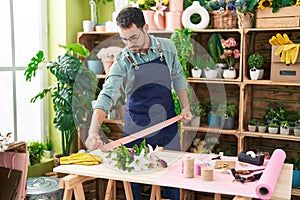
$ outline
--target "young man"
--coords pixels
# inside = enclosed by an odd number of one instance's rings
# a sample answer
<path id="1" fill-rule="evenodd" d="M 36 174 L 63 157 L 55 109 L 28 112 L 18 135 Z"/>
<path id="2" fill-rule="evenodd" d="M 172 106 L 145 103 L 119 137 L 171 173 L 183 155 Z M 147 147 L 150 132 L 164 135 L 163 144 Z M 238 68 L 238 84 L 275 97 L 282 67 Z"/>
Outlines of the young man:
<path id="1" fill-rule="evenodd" d="M 88 138 L 85 143 L 88 149 L 99 148 L 103 148 L 103 143 L 99 135 L 99 129 L 105 117 L 112 106 L 120 96 L 120 87 L 126 94 L 126 112 L 124 122 L 124 136 L 129 135 L 166 120 L 175 116 L 174 104 L 171 91 L 172 87 L 176 92 L 180 101 L 182 109 L 182 121 L 185 123 L 191 120 L 192 116 L 189 103 L 187 91 L 187 83 L 183 74 L 183 69 L 179 62 L 175 47 L 170 39 L 155 37 L 148 34 L 148 26 L 145 22 L 142 11 L 137 8 L 129 7 L 121 10 L 117 18 L 117 22 L 120 37 L 126 46 L 124 50 L 115 59 L 114 63 L 99 95 L 97 101 L 93 114 Z M 174 123 L 166 128 L 151 134 L 146 138 L 146 142 L 154 147 L 161 146 L 167 149 L 180 150 L 178 131 L 178 124 Z M 133 186 L 133 190 L 134 200 L 140 200 L 140 187 Z M 125 145 L 130 148 L 135 144 L 139 144 L 143 139 L 141 138 Z M 178 191 L 176 197 L 167 197 L 173 199 L 179 199 Z M 168 188 L 164 191 L 168 192 Z"/>

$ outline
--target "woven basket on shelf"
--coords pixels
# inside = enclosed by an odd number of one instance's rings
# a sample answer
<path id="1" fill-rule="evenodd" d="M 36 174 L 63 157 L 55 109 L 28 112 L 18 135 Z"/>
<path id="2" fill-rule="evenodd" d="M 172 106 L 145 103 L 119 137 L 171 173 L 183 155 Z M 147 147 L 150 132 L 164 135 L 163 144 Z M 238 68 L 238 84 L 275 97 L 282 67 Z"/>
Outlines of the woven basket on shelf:
<path id="1" fill-rule="evenodd" d="M 217 11 L 212 11 L 210 12 L 211 20 L 211 24 L 213 29 L 232 29 L 237 28 L 237 17 L 233 12 L 232 10 L 228 10 L 228 8 L 225 8 L 227 9 L 223 12 Z"/>

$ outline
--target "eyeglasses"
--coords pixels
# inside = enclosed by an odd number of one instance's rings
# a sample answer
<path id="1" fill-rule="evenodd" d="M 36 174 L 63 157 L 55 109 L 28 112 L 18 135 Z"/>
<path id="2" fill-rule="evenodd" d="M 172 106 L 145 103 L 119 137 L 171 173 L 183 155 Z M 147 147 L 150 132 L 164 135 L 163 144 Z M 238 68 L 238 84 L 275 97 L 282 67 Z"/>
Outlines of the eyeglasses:
<path id="1" fill-rule="evenodd" d="M 140 37 L 140 36 L 142 32 L 141 30 L 140 33 L 138 35 L 134 35 L 129 38 L 125 38 L 121 37 L 121 40 L 125 43 L 131 42 L 132 43 L 136 43 Z"/>

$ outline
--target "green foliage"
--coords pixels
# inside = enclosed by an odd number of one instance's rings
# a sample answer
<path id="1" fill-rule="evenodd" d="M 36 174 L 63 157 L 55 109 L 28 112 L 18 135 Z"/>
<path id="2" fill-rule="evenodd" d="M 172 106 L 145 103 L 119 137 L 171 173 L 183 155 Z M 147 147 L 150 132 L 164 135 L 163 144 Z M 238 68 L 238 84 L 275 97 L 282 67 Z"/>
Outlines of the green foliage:
<path id="1" fill-rule="evenodd" d="M 220 63 L 221 61 L 220 57 L 223 53 L 224 49 L 222 46 L 221 42 L 222 36 L 220 33 L 212 33 L 208 41 L 208 44 L 209 52 L 212 58 L 215 63 Z"/>
<path id="2" fill-rule="evenodd" d="M 44 155 L 44 150 L 46 150 L 46 146 L 43 142 L 39 142 L 37 141 L 35 142 L 29 142 L 28 146 L 29 158 L 30 164 L 33 165 L 39 163 L 40 163 L 41 160 Z"/>
<path id="3" fill-rule="evenodd" d="M 296 157 L 286 158 L 285 162 L 288 163 L 293 164 L 293 170 L 300 170 L 300 157 L 298 154 L 298 157 Z"/>
<path id="4" fill-rule="evenodd" d="M 275 124 L 279 125 L 281 121 L 286 121 L 287 117 L 287 111 L 282 103 L 275 103 L 277 102 L 268 104 L 268 108 L 263 116 L 263 118 L 272 122 L 273 123 L 277 123 Z"/>
<path id="5" fill-rule="evenodd" d="M 268 123 L 268 127 L 274 128 L 278 128 L 278 124 L 274 123 L 270 123 L 269 125 Z"/>
<path id="6" fill-rule="evenodd" d="M 264 65 L 266 61 L 264 56 L 263 56 L 259 54 L 251 54 L 248 59 L 248 64 L 250 68 L 254 68 L 261 69 Z"/>
<path id="7" fill-rule="evenodd" d="M 193 46 L 191 41 L 192 31 L 192 30 L 188 28 L 183 28 L 185 29 L 175 29 L 171 36 L 171 40 L 172 40 L 177 50 L 179 62 L 180 62 L 183 68 L 185 77 L 189 77 L 188 58 L 195 53 L 194 52 Z"/>
<path id="8" fill-rule="evenodd" d="M 257 125 L 260 126 L 266 126 L 266 123 L 265 122 L 261 122 Z"/>
<path id="9" fill-rule="evenodd" d="M 258 120 L 253 118 L 253 120 L 252 118 L 249 122 L 249 126 L 250 125 L 256 126 L 258 122 Z"/>
<path id="10" fill-rule="evenodd" d="M 205 63 L 204 65 L 205 69 L 208 69 L 213 70 L 217 69 L 216 63 L 212 60 L 214 59 L 208 58 Z"/>
<path id="11" fill-rule="evenodd" d="M 193 96 L 193 92 L 190 88 L 188 91 L 189 100 L 190 102 L 190 107 L 191 113 L 195 116 L 204 116 L 205 114 L 205 112 L 198 100 L 196 96 Z"/>
<path id="12" fill-rule="evenodd" d="M 222 117 L 226 116 L 230 117 L 234 117 L 237 116 L 238 110 L 238 109 L 237 105 L 236 105 L 232 103 L 220 103 L 218 107 L 216 112 L 218 116 Z"/>
<path id="13" fill-rule="evenodd" d="M 289 127 L 290 127 L 290 123 L 287 121 L 282 121 L 280 124 L 280 126 L 284 128 Z"/>
<path id="14" fill-rule="evenodd" d="M 85 56 L 89 55 L 88 51 L 82 44 L 70 44 L 65 46 L 59 45 L 61 47 L 65 49 L 67 53 L 57 56 L 57 61 L 46 61 L 46 70 L 57 79 L 55 84 L 46 88 L 31 99 L 31 102 L 35 102 L 38 98 L 43 99 L 47 94 L 51 94 L 52 101 L 55 114 L 53 122 L 55 126 L 61 133 L 62 151 L 63 155 L 69 155 L 70 151 L 70 147 L 73 140 L 74 133 L 76 132 L 76 125 L 79 127 L 85 127 L 89 126 L 89 121 L 87 117 L 92 108 L 91 107 L 91 101 L 95 99 L 95 90 L 97 87 L 97 79 L 94 73 L 84 67 L 81 61 L 77 56 L 85 57 Z M 39 51 L 36 56 L 31 61 L 25 71 L 25 76 L 27 81 L 31 81 L 35 75 L 39 65 L 45 60 L 43 53 Z"/>
<path id="15" fill-rule="evenodd" d="M 54 144 L 51 140 L 47 140 L 45 144 L 46 149 L 44 150 L 52 151 L 54 148 Z"/>
<path id="16" fill-rule="evenodd" d="M 176 115 L 180 115 L 181 113 L 181 105 L 178 97 L 175 91 L 173 89 L 172 92 L 172 96 L 174 103 L 175 111 Z"/>

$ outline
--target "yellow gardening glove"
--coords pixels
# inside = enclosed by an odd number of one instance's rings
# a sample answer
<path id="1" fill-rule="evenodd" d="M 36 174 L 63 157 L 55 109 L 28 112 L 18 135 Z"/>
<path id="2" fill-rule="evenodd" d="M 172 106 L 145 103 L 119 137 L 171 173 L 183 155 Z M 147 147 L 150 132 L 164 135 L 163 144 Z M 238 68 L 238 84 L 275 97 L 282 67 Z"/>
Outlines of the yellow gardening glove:
<path id="1" fill-rule="evenodd" d="M 77 153 L 69 156 L 65 156 L 60 158 L 60 164 L 72 164 L 89 165 L 96 165 L 102 163 L 103 159 L 100 157 L 96 155 L 93 155 L 89 153 Z"/>
<path id="2" fill-rule="evenodd" d="M 293 43 L 289 38 L 287 34 L 285 32 L 282 36 L 280 33 L 277 33 L 276 36 L 272 36 L 272 37 L 273 38 L 269 39 L 269 43 L 274 46 L 279 46 L 289 44 L 293 44 Z"/>
<path id="3" fill-rule="evenodd" d="M 275 55 L 277 56 L 281 56 L 281 61 L 286 63 L 287 64 L 295 64 L 297 60 L 299 52 L 299 48 L 300 44 L 285 44 L 287 45 L 282 45 L 276 50 Z"/>

